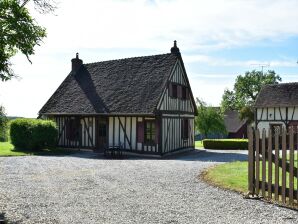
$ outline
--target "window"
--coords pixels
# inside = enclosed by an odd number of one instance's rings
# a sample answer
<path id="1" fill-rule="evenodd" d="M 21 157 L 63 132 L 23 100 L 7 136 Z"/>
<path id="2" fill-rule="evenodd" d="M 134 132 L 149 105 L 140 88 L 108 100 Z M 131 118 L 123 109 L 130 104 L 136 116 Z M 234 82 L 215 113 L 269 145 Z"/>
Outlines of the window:
<path id="1" fill-rule="evenodd" d="M 177 85 L 176 84 L 172 84 L 172 96 L 173 98 L 177 98 Z"/>
<path id="2" fill-rule="evenodd" d="M 145 123 L 145 128 L 144 132 L 145 138 L 145 143 L 150 144 L 155 144 L 156 130 L 155 124 L 155 120 L 146 120 Z"/>
<path id="3" fill-rule="evenodd" d="M 272 135 L 275 135 L 276 132 L 279 136 L 281 134 L 282 126 L 282 124 L 270 124 L 270 128 L 272 131 Z"/>
<path id="4" fill-rule="evenodd" d="M 187 87 L 183 86 L 182 89 L 182 99 L 185 100 L 187 99 Z"/>
<path id="5" fill-rule="evenodd" d="M 187 119 L 182 119 L 181 122 L 181 133 L 182 139 L 188 139 L 189 137 L 189 120 Z"/>

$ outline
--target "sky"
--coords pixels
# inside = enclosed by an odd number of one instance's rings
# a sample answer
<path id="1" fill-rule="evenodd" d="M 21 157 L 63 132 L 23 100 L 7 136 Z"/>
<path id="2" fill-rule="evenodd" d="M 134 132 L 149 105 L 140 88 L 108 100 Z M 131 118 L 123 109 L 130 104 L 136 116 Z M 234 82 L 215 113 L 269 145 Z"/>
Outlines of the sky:
<path id="1" fill-rule="evenodd" d="M 13 68 L 20 78 L 5 82 L 0 82 L 0 103 L 5 107 L 8 116 L 37 117 L 38 112 L 68 74 L 71 68 L 71 59 L 75 57 L 75 53 L 79 52 L 80 57 L 85 63 L 139 56 L 169 53 L 173 44 L 173 40 L 177 40 L 190 82 L 194 97 L 198 97 L 213 106 L 219 106 L 223 92 L 227 88 L 232 89 L 236 77 L 254 69 L 261 70 L 260 64 L 266 65 L 263 70 L 273 70 L 282 77 L 282 82 L 293 82 L 298 81 L 298 0 L 144 0 L 55 0 L 57 4 L 57 10 L 52 14 L 39 14 L 30 2 L 28 7 L 32 15 L 38 23 L 47 29 L 47 36 L 41 45 L 35 48 L 35 55 L 30 57 L 32 64 L 27 61 L 26 57 L 19 53 L 11 59 Z"/>

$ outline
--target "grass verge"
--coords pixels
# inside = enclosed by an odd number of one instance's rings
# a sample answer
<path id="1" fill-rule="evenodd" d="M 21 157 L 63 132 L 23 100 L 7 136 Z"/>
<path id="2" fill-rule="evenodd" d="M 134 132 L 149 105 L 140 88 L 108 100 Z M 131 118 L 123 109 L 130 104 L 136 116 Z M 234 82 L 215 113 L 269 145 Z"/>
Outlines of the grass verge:
<path id="1" fill-rule="evenodd" d="M 17 149 L 10 143 L 8 142 L 0 142 L 0 155 L 1 157 L 6 156 L 17 156 L 36 155 L 53 155 L 51 156 L 58 155 L 68 155 L 73 153 L 76 151 L 72 150 L 59 148 L 48 149 L 38 150 Z"/>
<path id="2" fill-rule="evenodd" d="M 248 170 L 248 165 L 247 161 L 241 162 L 240 161 L 236 161 L 236 162 L 227 163 L 214 166 L 204 171 L 201 175 L 202 179 L 211 184 L 225 189 L 236 191 L 242 193 L 246 193 L 248 188 L 247 174 Z"/>
<path id="3" fill-rule="evenodd" d="M 201 141 L 195 141 L 195 148 L 203 148 L 203 142 Z"/>

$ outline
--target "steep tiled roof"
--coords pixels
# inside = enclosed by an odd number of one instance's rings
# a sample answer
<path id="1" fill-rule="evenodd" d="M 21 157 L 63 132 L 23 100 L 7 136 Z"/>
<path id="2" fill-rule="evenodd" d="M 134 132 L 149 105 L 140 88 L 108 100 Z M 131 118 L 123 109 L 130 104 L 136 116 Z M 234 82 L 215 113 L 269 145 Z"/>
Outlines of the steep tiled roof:
<path id="1" fill-rule="evenodd" d="M 239 113 L 236 111 L 226 111 L 224 115 L 224 121 L 227 132 L 231 133 L 235 133 L 246 123 L 246 119 L 242 120 L 239 117 Z"/>
<path id="2" fill-rule="evenodd" d="M 255 103 L 255 107 L 272 107 L 293 106 L 298 106 L 298 82 L 294 82 L 292 83 L 287 83 L 277 84 L 267 85 L 263 87 L 258 95 L 258 96 Z"/>
<path id="3" fill-rule="evenodd" d="M 153 113 L 173 68 L 179 56 L 172 53 L 142 57 L 138 57 L 107 61 L 87 64 L 83 64 L 76 73 L 70 73 L 52 96 L 39 112 L 41 114 L 85 114 L 108 113 L 125 113 L 148 114 Z"/>

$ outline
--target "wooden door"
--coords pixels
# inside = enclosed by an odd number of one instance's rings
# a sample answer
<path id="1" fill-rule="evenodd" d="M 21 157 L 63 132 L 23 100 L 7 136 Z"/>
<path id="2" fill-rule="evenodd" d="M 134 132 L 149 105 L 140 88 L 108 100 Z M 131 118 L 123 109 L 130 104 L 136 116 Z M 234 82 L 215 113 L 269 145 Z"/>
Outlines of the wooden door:
<path id="1" fill-rule="evenodd" d="M 106 147 L 108 147 L 108 118 L 104 117 L 99 117 L 97 120 L 97 132 L 96 130 L 97 136 L 97 151 L 103 152 Z"/>

